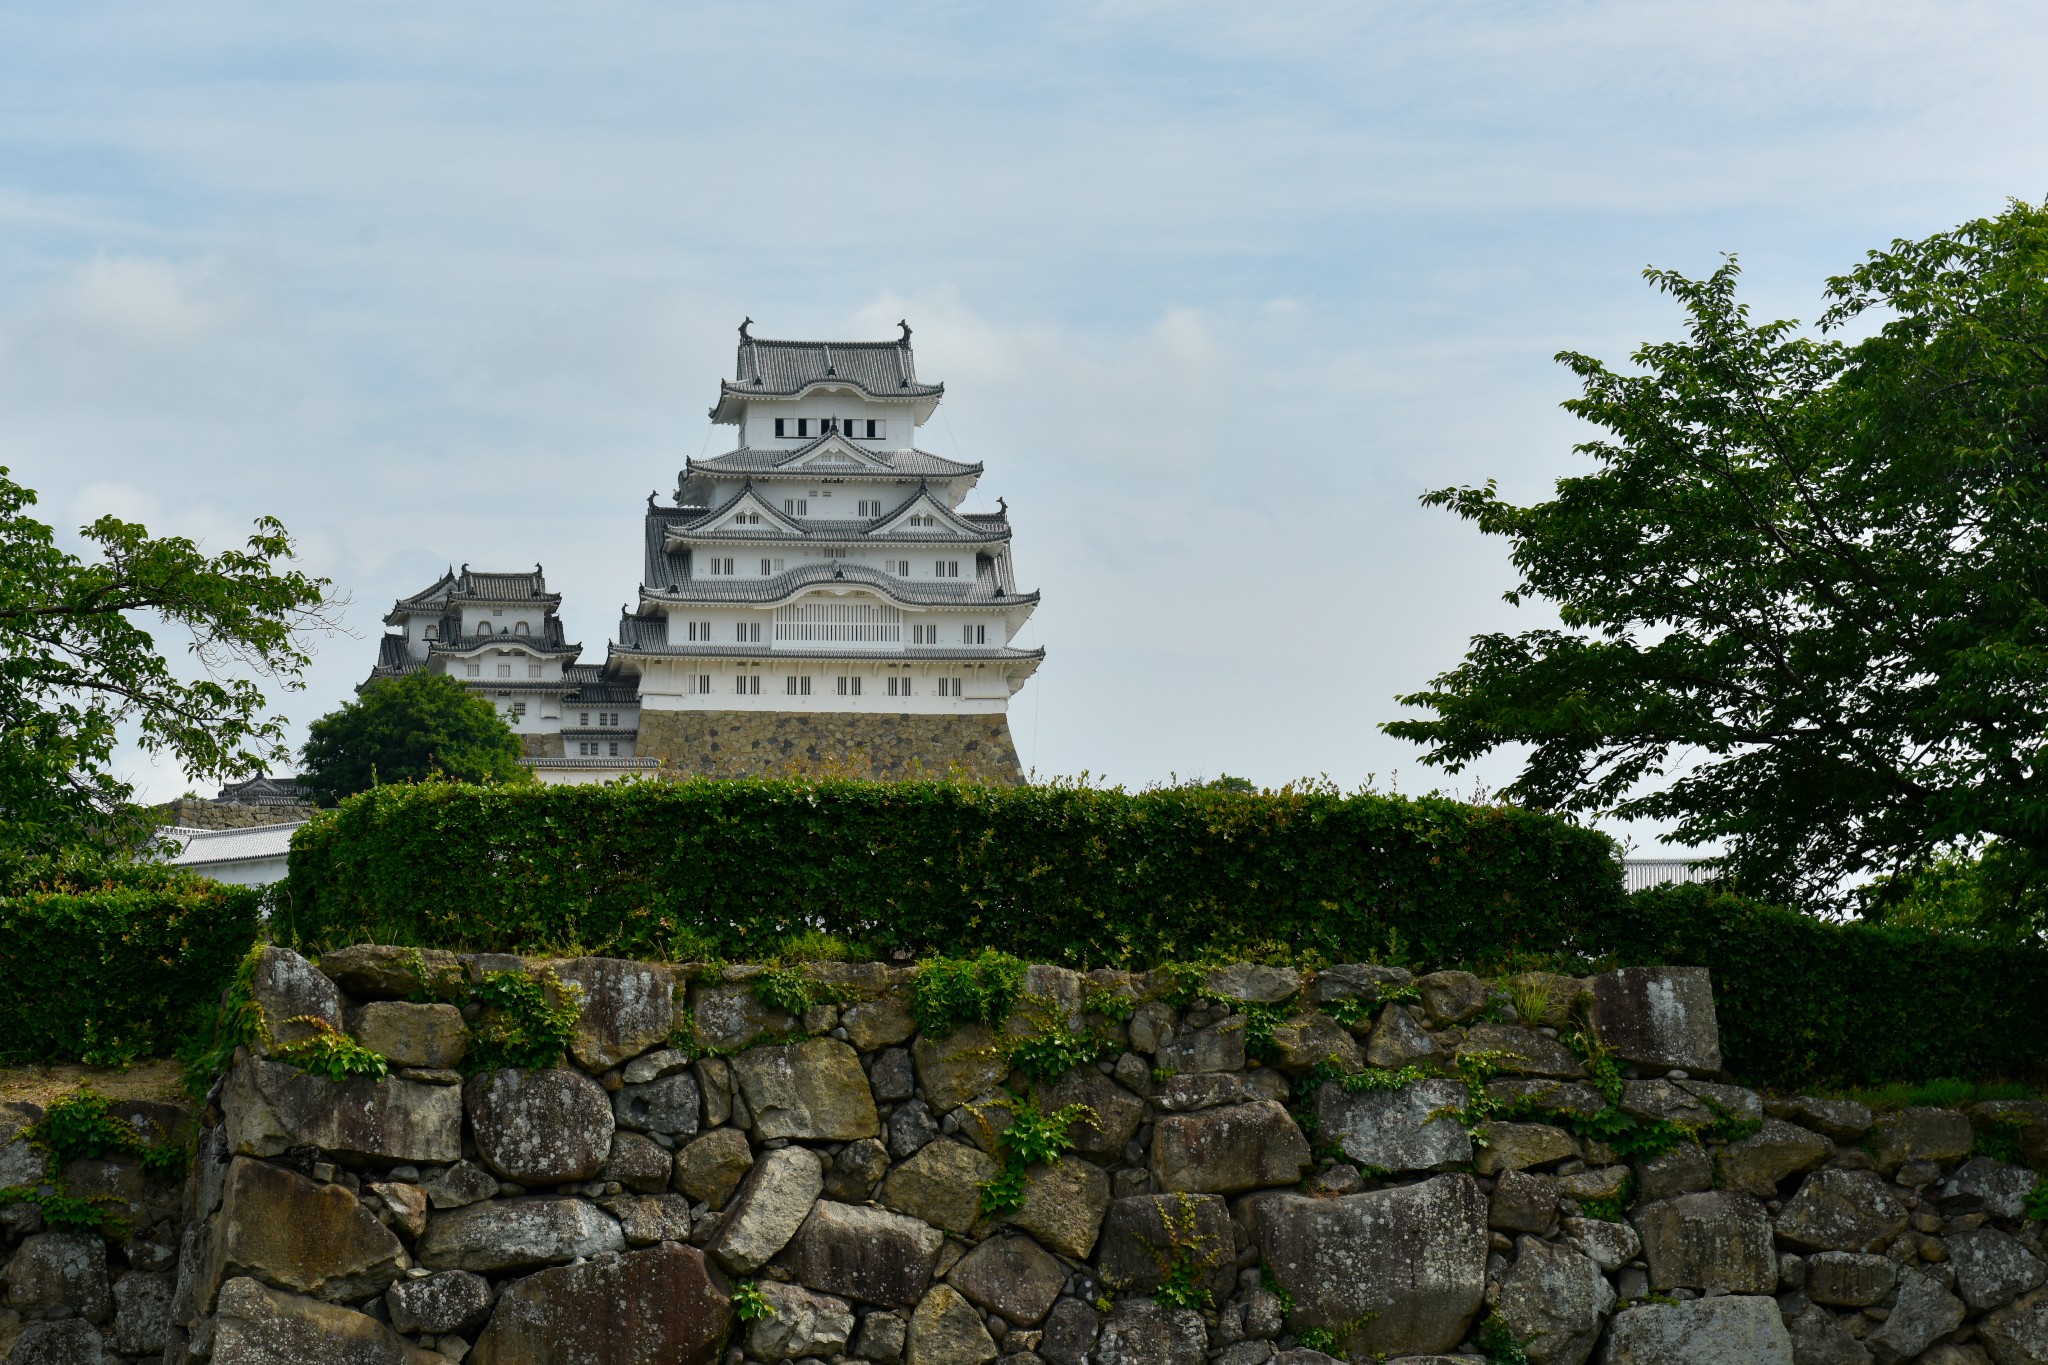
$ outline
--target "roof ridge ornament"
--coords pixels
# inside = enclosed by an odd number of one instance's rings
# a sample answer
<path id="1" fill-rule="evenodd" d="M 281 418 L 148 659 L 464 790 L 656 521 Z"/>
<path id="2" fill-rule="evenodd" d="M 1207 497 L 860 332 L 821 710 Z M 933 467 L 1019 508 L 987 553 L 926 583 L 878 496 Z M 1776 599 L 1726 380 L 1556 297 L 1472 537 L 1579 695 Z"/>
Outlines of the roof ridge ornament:
<path id="1" fill-rule="evenodd" d="M 912 329 L 906 320 L 899 320 L 899 327 L 903 330 L 898 345 L 909 346 L 912 334 Z"/>
<path id="2" fill-rule="evenodd" d="M 1004 497 L 999 496 L 998 500 L 999 514 L 1005 518 L 1007 517 L 1007 503 Z"/>
<path id="3" fill-rule="evenodd" d="M 647 507 L 649 511 L 655 510 L 656 499 L 658 490 L 650 490 L 647 499 Z"/>
<path id="4" fill-rule="evenodd" d="M 753 340 L 748 332 L 753 320 L 750 316 L 744 318 L 738 329 L 739 335 L 742 342 L 750 344 Z"/>
<path id="5" fill-rule="evenodd" d="M 820 343 L 825 363 L 825 376 L 836 377 L 836 368 L 833 363 L 830 343 Z"/>

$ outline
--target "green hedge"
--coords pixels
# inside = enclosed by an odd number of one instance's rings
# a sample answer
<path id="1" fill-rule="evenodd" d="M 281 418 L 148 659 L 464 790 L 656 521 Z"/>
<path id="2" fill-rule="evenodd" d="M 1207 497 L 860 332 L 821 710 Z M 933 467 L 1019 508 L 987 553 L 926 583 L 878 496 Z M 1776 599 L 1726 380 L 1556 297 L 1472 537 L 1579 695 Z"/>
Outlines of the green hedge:
<path id="1" fill-rule="evenodd" d="M 1995 946 L 1928 932 L 1826 922 L 1702 886 L 1661 887 L 1631 896 L 1624 914 L 1593 936 L 1593 947 L 1623 963 L 1703 966 L 1713 973 L 1725 1063 L 1733 1074 L 1754 1084 L 1782 1086 L 1855 1085 L 1938 1078 L 2048 1080 L 2048 950 Z"/>
<path id="2" fill-rule="evenodd" d="M 1395 950 L 1422 961 L 1494 958 L 1513 948 L 1547 951 L 1622 898 L 1612 844 L 1605 837 L 1538 813 L 1446 801 L 1314 791 L 1253 794 L 1203 787 L 1131 793 L 1112 789 L 784 780 L 698 781 L 583 787 L 384 786 L 356 796 L 298 831 L 275 925 L 279 938 L 320 949 L 363 939 L 420 946 L 559 949 L 677 958 L 771 953 L 786 937 L 813 929 L 879 950 L 956 953 L 993 946 L 1029 960 L 1106 965 L 1278 948 L 1345 961 Z"/>
<path id="3" fill-rule="evenodd" d="M 130 867 L 105 871 L 96 885 L 59 884 L 0 896 L 0 1063 L 80 1061 L 107 1065 L 170 1054 L 184 1039 L 203 1007 L 211 1006 L 254 940 L 261 921 L 261 895 L 255 888 L 227 886 L 164 868 Z"/>

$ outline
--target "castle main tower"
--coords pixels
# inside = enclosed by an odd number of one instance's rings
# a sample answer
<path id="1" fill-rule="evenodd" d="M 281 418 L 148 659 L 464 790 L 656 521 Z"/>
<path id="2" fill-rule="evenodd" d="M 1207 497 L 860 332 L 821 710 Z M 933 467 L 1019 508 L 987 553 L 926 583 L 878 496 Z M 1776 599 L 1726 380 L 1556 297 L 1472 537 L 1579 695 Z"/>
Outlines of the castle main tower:
<path id="1" fill-rule="evenodd" d="M 1012 644 L 1040 599 L 1016 586 L 1007 511 L 962 511 L 983 470 L 917 449 L 915 435 L 943 398 L 943 386 L 918 380 L 907 323 L 898 339 L 875 342 L 778 341 L 754 338 L 742 324 L 734 379 L 722 382 L 710 419 L 739 429 L 735 450 L 685 466 L 671 507 L 648 500 L 643 583 L 610 651 L 605 673 L 638 684 L 638 752 L 674 771 L 723 775 L 822 772 L 879 778 L 960 773 L 986 782 L 1022 780 L 1006 710 L 1044 656 Z"/>

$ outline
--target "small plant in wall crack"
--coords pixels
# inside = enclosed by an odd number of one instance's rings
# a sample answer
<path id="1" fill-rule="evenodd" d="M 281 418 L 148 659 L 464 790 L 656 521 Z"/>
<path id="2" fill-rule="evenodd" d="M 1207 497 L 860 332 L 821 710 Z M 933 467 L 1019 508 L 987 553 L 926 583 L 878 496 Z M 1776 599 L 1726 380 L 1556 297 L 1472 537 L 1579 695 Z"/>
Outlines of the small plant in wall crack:
<path id="1" fill-rule="evenodd" d="M 1190 1196 L 1184 1193 L 1178 1195 L 1175 1209 L 1160 1211 L 1167 1239 L 1165 1245 L 1148 1248 L 1163 1274 L 1163 1281 L 1152 1297 L 1161 1306 L 1197 1309 L 1214 1307 L 1212 1293 L 1200 1283 L 1202 1279 L 1229 1254 L 1219 1245 L 1202 1250 L 1198 1226 L 1198 1207 Z"/>
<path id="2" fill-rule="evenodd" d="M 771 966 L 754 978 L 751 984 L 751 992 L 757 1002 L 768 1008 L 799 1018 L 817 1005 L 844 1003 L 844 994 L 838 988 L 813 978 L 798 966 Z"/>
<path id="3" fill-rule="evenodd" d="M 1475 1342 L 1489 1365 L 1530 1365 L 1524 1342 L 1518 1338 L 1498 1311 L 1489 1313 L 1475 1336 Z"/>
<path id="4" fill-rule="evenodd" d="M 733 1286 L 730 1301 L 734 1317 L 742 1322 L 750 1322 L 772 1316 L 773 1310 L 754 1280 L 740 1280 Z"/>
<path id="5" fill-rule="evenodd" d="M 2048 1174 L 2043 1174 L 2037 1180 L 2031 1191 L 2023 1200 L 2023 1209 L 2028 1220 L 2048 1221 Z"/>
<path id="6" fill-rule="evenodd" d="M 1093 1109 L 1083 1105 L 1070 1105 L 1048 1114 L 1032 1102 L 1012 1097 L 1011 1122 L 999 1138 L 999 1155 L 1003 1166 L 996 1176 L 980 1185 L 980 1211 L 986 1216 L 998 1216 L 1022 1208 L 1026 1198 L 1028 1169 L 1035 1164 L 1056 1164 L 1074 1145 L 1067 1132 L 1074 1122 L 1096 1118 Z"/>
<path id="7" fill-rule="evenodd" d="M 933 1039 L 942 1038 L 964 1023 L 1001 1024 L 1014 1011 L 1022 993 L 1026 964 L 1010 954 L 988 949 L 975 958 L 927 960 L 918 966 L 911 987 L 911 1011 L 921 1031 Z"/>
<path id="8" fill-rule="evenodd" d="M 288 1022 L 310 1026 L 315 1031 L 305 1037 L 270 1048 L 270 1058 L 337 1082 L 359 1077 L 381 1080 L 389 1075 L 389 1064 L 383 1056 L 344 1034 L 338 1033 L 324 1020 L 314 1016 L 299 1016 Z"/>

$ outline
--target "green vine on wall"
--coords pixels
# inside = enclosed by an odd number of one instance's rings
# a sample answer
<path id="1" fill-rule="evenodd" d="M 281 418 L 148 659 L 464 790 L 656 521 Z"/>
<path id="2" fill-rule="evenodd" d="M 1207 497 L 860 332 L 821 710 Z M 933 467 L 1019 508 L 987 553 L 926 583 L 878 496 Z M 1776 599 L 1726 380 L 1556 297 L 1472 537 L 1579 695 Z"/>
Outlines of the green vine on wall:
<path id="1" fill-rule="evenodd" d="M 1012 1096 L 1010 1106 L 1011 1122 L 998 1139 L 998 1153 L 1001 1165 L 997 1175 L 980 1185 L 980 1211 L 986 1216 L 1000 1216 L 1022 1207 L 1026 1198 L 1028 1169 L 1035 1164 L 1056 1164 L 1074 1145 L 1067 1131 L 1077 1121 L 1093 1121 L 1097 1115 L 1086 1105 L 1069 1105 L 1051 1113 L 1045 1113 L 1033 1102 Z"/>
<path id="2" fill-rule="evenodd" d="M 62 1171 L 74 1161 L 124 1155 L 135 1157 L 146 1174 L 163 1180 L 182 1177 L 190 1161 L 190 1152 L 181 1142 L 151 1142 L 129 1121 L 110 1112 L 112 1101 L 88 1085 L 52 1102 L 42 1119 L 24 1131 L 23 1138 L 45 1154 L 45 1181 L 39 1186 L 14 1186 L 0 1189 L 0 1205 L 33 1204 L 49 1226 L 82 1231 L 98 1231 L 119 1241 L 128 1235 L 127 1220 L 111 1213 L 106 1206 L 122 1202 L 113 1196 L 74 1197 L 67 1194 Z"/>
<path id="3" fill-rule="evenodd" d="M 1201 1284 L 1201 1279 L 1222 1262 L 1228 1253 L 1222 1246 L 1213 1245 L 1202 1252 L 1198 1224 L 1199 1207 L 1190 1195 L 1179 1193 L 1173 1210 L 1162 1206 L 1159 1210 L 1166 1237 L 1164 1246 L 1147 1246 L 1164 1277 L 1152 1298 L 1162 1306 L 1205 1310 L 1214 1306 L 1212 1293 Z"/>
<path id="4" fill-rule="evenodd" d="M 522 971 L 487 972 L 470 991 L 471 999 L 483 1007 L 483 1013 L 471 1026 L 471 1043 L 462 1063 L 468 1075 L 506 1068 L 540 1070 L 556 1065 L 573 1040 L 581 1009 L 582 989 L 574 983 L 562 983 L 550 967 L 537 978 Z"/>

